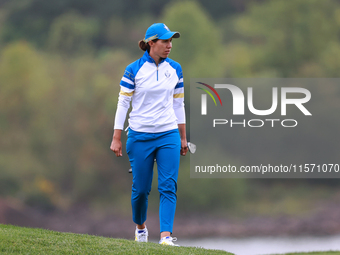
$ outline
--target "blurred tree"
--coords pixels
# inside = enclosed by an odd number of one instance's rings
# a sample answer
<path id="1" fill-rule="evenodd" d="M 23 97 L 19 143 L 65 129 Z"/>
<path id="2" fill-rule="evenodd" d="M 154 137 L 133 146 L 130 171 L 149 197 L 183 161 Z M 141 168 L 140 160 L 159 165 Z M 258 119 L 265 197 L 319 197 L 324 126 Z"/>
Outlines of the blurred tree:
<path id="1" fill-rule="evenodd" d="M 107 30 L 107 40 L 114 46 L 120 45 L 121 44 L 127 41 L 127 39 L 124 35 L 127 28 L 122 19 L 117 17 L 114 17 L 109 20 Z"/>
<path id="2" fill-rule="evenodd" d="M 188 79 L 195 77 L 220 77 L 223 73 L 224 68 L 222 65 L 221 53 L 223 49 L 221 41 L 220 32 L 216 26 L 199 4 L 193 1 L 185 1 L 181 2 L 176 2 L 166 7 L 164 15 L 161 21 L 167 24 L 172 31 L 179 31 L 181 34 L 181 39 L 173 39 L 173 50 L 170 56 L 173 59 L 179 62 L 182 66 L 185 78 Z"/>
<path id="3" fill-rule="evenodd" d="M 53 52 L 70 56 L 75 55 L 83 54 L 87 54 L 93 51 L 92 41 L 98 32 L 99 28 L 98 23 L 94 20 L 86 19 L 79 14 L 74 12 L 70 12 L 63 15 L 57 18 L 52 24 L 48 41 L 48 48 L 53 51 Z"/>
<path id="4" fill-rule="evenodd" d="M 235 29 L 244 37 L 251 46 L 251 50 L 254 51 L 254 62 L 253 64 L 257 71 L 261 72 L 265 69 L 276 69 L 280 77 L 291 77 L 296 75 L 299 67 L 305 63 L 319 57 L 328 44 L 337 41 L 339 35 L 336 11 L 339 7 L 336 1 L 332 0 L 319 1 L 315 0 L 308 1 L 300 0 L 292 1 L 277 0 L 273 1 L 266 1 L 259 4 L 250 4 L 246 12 L 237 19 Z"/>
<path id="5" fill-rule="evenodd" d="M 117 102 L 119 90 L 119 81 L 126 65 L 131 62 L 130 58 L 125 52 L 106 52 L 98 60 L 87 56 L 75 57 L 71 60 L 55 55 L 41 55 L 25 41 L 8 45 L 3 51 L 0 60 L 0 128 L 2 135 L 0 143 L 0 195 L 12 195 L 22 199 L 29 204 L 46 209 L 50 209 L 56 206 L 65 208 L 72 203 L 90 203 L 98 199 L 102 200 L 120 197 L 116 189 L 123 190 L 129 186 L 128 164 L 128 160 L 122 160 L 112 163 L 113 154 L 109 149 L 112 133 L 114 109 Z"/>
<path id="6" fill-rule="evenodd" d="M 100 0 L 96 1 L 90 0 L 63 0 L 55 1 L 33 0 L 26 0 L 24 1 L 11 1 L 4 5 L 8 13 L 6 20 L 6 24 L 0 36 L 2 41 L 7 42 L 20 39 L 25 39 L 41 47 L 45 46 L 48 36 L 50 28 L 56 19 L 72 11 L 75 11 L 87 19 L 94 20 L 99 24 L 100 30 L 93 39 L 92 43 L 98 48 L 111 43 L 106 40 L 105 28 L 113 16 L 121 18 L 126 24 L 132 18 L 140 17 L 146 15 L 150 16 L 159 14 L 163 7 L 168 1 L 147 0 L 142 2 L 135 0 L 117 0 L 113 1 L 105 0 Z"/>
<path id="7" fill-rule="evenodd" d="M 51 88 L 51 81 L 48 76 L 44 64 L 43 60 L 35 50 L 25 42 L 19 42 L 7 46 L 4 50 L 2 54 L 0 69 L 1 85 L 0 102 L 1 110 L 8 123 L 9 130 L 15 127 L 25 130 L 32 123 L 32 118 L 36 114 L 41 112 L 41 105 L 44 105 L 46 99 L 45 97 L 49 92 Z"/>
<path id="8" fill-rule="evenodd" d="M 51 121 L 47 106 L 50 98 L 51 86 L 52 82 L 48 75 L 44 60 L 30 45 L 24 42 L 19 42 L 8 45 L 2 52 L 0 66 L 0 79 L 1 83 L 0 90 L 0 128 L 2 136 L 0 144 L 0 166 L 1 170 L 0 183 L 0 187 L 4 181 L 9 190 L 1 190 L 1 194 L 5 194 L 9 191 L 11 195 L 19 196 L 28 201 L 32 195 L 37 196 L 34 180 L 39 175 L 44 175 L 44 170 L 46 166 L 46 150 L 51 140 L 49 131 L 51 128 Z M 52 203 L 49 196 L 42 191 L 38 194 L 46 198 L 44 203 L 51 205 Z"/>
<path id="9" fill-rule="evenodd" d="M 253 74 L 253 55 L 249 46 L 246 44 L 242 42 L 234 42 L 229 44 L 228 44 L 225 49 L 225 58 L 226 66 L 225 77 L 243 77 L 252 76 Z"/>
<path id="10" fill-rule="evenodd" d="M 51 26 L 57 18 L 73 10 L 88 19 L 96 20 L 99 24 L 100 30 L 93 39 L 93 43 L 97 49 L 112 44 L 112 37 L 107 37 L 107 27 L 112 29 L 112 17 L 120 22 L 122 20 L 127 28 L 124 33 L 116 34 L 117 37 L 123 38 L 130 35 L 141 19 L 148 17 L 152 20 L 159 16 L 170 2 L 177 2 L 173 0 L 160 1 L 154 0 L 146 0 L 142 1 L 134 0 L 117 0 L 113 1 L 105 0 L 61 0 L 55 1 L 35 0 L 15 1 L 1 0 L 0 4 L 7 12 L 5 28 L 0 32 L 0 37 L 5 43 L 20 39 L 24 39 L 40 47 L 45 46 Z M 245 6 L 246 0 L 239 0 L 225 1 L 221 0 L 215 1 L 213 5 L 209 0 L 199 0 L 203 7 L 215 20 L 222 18 L 227 14 L 243 12 Z M 127 46 L 121 43 L 120 46 Z"/>
<path id="11" fill-rule="evenodd" d="M 210 15 L 216 22 L 218 19 L 222 19 L 227 15 L 239 13 L 244 11 L 246 7 L 247 2 L 253 1 L 251 0 L 229 0 L 231 1 L 219 0 L 212 1 L 206 0 L 198 0 L 198 1 L 201 5 Z"/>

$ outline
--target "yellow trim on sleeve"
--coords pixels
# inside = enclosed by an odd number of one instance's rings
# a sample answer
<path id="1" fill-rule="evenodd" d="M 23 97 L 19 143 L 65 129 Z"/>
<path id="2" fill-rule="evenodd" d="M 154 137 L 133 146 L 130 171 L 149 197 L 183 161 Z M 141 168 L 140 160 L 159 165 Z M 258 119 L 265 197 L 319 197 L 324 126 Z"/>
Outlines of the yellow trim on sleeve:
<path id="1" fill-rule="evenodd" d="M 134 91 L 129 93 L 121 91 L 120 90 L 120 95 L 127 96 L 132 96 L 133 95 Z"/>
<path id="2" fill-rule="evenodd" d="M 176 98 L 184 98 L 184 93 L 177 93 L 179 94 L 174 94 L 173 97 Z"/>

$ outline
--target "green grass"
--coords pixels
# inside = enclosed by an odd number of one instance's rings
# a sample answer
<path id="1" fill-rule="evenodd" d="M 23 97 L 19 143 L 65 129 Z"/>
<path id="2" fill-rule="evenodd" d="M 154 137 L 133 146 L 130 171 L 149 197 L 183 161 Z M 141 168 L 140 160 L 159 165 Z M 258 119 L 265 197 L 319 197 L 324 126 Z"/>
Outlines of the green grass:
<path id="1" fill-rule="evenodd" d="M 218 250 L 209 250 L 201 248 L 185 247 L 173 247 L 165 246 L 154 243 L 138 243 L 130 240 L 107 238 L 98 236 L 94 236 L 82 234 L 64 233 L 41 229 L 37 229 L 25 228 L 8 225 L 0 225 L 0 254 L 85 254 L 203 254 L 213 255 L 222 254 L 233 254 Z"/>
<path id="2" fill-rule="evenodd" d="M 326 252 L 309 252 L 303 253 L 305 252 L 293 253 L 287 253 L 283 255 L 340 255 L 340 252 L 338 251 L 328 251 Z M 283 254 L 279 254 L 277 255 L 281 255 Z"/>
<path id="3" fill-rule="evenodd" d="M 219 250 L 210 250 L 201 248 L 187 247 L 173 247 L 165 246 L 154 243 L 138 243 L 133 241 L 122 239 L 107 238 L 98 236 L 94 236 L 83 234 L 64 233 L 41 229 L 26 228 L 0 224 L 0 254 L 86 254 L 163 254 L 200 254 L 204 255 L 227 254 L 233 254 Z M 340 252 L 331 252 L 288 253 L 284 255 L 333 255 L 340 254 Z"/>

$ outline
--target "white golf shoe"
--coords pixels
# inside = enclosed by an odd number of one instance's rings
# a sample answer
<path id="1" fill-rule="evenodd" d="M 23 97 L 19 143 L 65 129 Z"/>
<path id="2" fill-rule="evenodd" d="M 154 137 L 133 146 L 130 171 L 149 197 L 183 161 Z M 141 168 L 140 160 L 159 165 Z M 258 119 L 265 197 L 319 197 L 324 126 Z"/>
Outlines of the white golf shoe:
<path id="1" fill-rule="evenodd" d="M 159 244 L 173 246 L 178 246 L 176 247 L 180 246 L 175 244 L 172 242 L 177 241 L 177 238 L 176 237 L 166 236 L 168 237 L 163 237 L 159 242 Z"/>
<path id="2" fill-rule="evenodd" d="M 141 230 L 136 227 L 135 234 L 135 241 L 140 242 L 148 242 L 148 231 L 146 227 L 144 228 L 146 229 Z"/>

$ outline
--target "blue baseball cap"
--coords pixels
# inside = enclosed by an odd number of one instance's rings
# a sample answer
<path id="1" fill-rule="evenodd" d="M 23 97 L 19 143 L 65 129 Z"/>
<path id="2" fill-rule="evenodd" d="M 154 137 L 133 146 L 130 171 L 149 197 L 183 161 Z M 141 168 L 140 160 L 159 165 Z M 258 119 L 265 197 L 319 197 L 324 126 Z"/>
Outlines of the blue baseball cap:
<path id="1" fill-rule="evenodd" d="M 180 37 L 180 33 L 178 32 L 172 32 L 165 24 L 161 23 L 155 23 L 148 28 L 145 35 L 145 38 L 142 40 L 146 43 L 150 41 L 155 39 L 159 39 L 166 40 L 172 38 L 178 38 Z"/>

